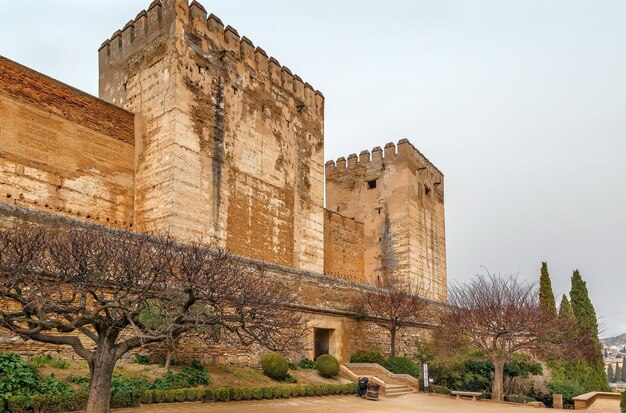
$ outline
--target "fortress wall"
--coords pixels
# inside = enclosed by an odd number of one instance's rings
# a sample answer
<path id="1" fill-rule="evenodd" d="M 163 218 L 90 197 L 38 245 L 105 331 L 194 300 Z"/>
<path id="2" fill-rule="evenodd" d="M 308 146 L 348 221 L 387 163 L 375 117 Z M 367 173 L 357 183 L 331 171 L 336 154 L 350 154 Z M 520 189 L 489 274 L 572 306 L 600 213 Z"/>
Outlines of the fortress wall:
<path id="1" fill-rule="evenodd" d="M 134 129 L 132 114 L 0 56 L 0 199 L 4 202 L 56 213 L 120 228 L 131 228 L 133 224 Z"/>
<path id="2" fill-rule="evenodd" d="M 364 273 L 363 234 L 363 223 L 329 210 L 324 210 L 324 274 L 337 277 L 351 281 L 365 283 Z"/>
<path id="3" fill-rule="evenodd" d="M 333 341 L 330 350 L 341 362 L 347 362 L 351 353 L 358 350 L 368 350 L 377 349 L 385 353 L 389 351 L 389 333 L 371 321 L 363 320 L 357 313 L 357 301 L 362 293 L 376 289 L 369 286 L 334 277 L 266 263 L 248 258 L 240 258 L 246 265 L 263 268 L 266 277 L 288 289 L 291 295 L 290 305 L 305 316 L 311 329 L 309 335 L 303 339 L 301 350 L 292 354 L 287 354 L 293 362 L 299 362 L 302 357 L 313 359 L 313 328 L 332 328 Z M 266 350 L 257 345 L 244 346 L 224 340 L 218 343 L 208 342 L 192 335 L 184 339 L 180 346 L 183 351 L 176 355 L 177 359 L 187 362 L 197 359 L 209 364 L 219 364 L 226 363 L 240 365 L 257 365 L 260 357 Z M 13 351 L 25 356 L 29 356 L 43 352 L 57 354 L 66 358 L 79 359 L 69 347 L 48 345 L 31 341 L 26 342 L 12 334 L 7 330 L 0 328 L 0 351 Z M 69 225 L 77 221 L 45 213 L 0 203 L 0 226 L 19 220 L 45 225 Z M 397 348 L 399 354 L 406 354 L 414 349 L 416 340 L 428 336 L 431 327 L 424 325 L 404 328 L 397 333 Z M 144 348 L 136 352 L 160 354 L 158 349 Z M 91 348 L 93 344 L 85 338 L 86 347 Z M 439 304 L 433 302 L 435 309 Z"/>
<path id="4" fill-rule="evenodd" d="M 365 276 L 368 283 L 375 285 L 389 275 L 401 284 L 417 286 L 428 298 L 445 302 L 447 295 L 447 282 L 445 252 L 444 191 L 444 175 L 407 140 L 403 138 L 397 146 L 389 142 L 384 149 L 377 147 L 371 152 L 363 150 L 359 156 L 351 154 L 346 161 L 344 157 L 326 163 L 326 203 L 328 209 L 364 223 Z"/>
<path id="5" fill-rule="evenodd" d="M 158 0 L 104 43 L 100 50 L 100 94 L 102 98 L 136 114 L 138 127 L 136 212 L 139 231 L 167 227 L 181 240 L 207 235 L 240 255 L 315 272 L 323 272 L 323 227 L 323 96 L 300 78 L 230 26 L 225 26 L 215 15 L 209 15 L 199 3 L 182 0 Z"/>

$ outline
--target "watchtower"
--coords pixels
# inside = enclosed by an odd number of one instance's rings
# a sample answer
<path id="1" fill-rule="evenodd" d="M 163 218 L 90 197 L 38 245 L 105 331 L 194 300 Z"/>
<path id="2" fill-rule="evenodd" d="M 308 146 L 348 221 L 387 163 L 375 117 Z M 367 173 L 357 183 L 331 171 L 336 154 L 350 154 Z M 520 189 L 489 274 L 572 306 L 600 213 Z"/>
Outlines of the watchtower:
<path id="1" fill-rule="evenodd" d="M 201 236 L 210 237 L 237 254 L 291 267 L 319 272 L 323 271 L 323 182 L 323 137 L 324 99 L 322 94 L 235 30 L 194 1 L 190 4 L 185 0 L 157 0 L 104 42 L 99 51 L 100 78 L 99 97 L 135 114 L 136 151 L 135 156 L 135 226 L 139 231 L 168 229 L 176 238 L 187 240 Z"/>
<path id="2" fill-rule="evenodd" d="M 406 139 L 401 139 L 397 146 L 389 142 L 384 149 L 377 147 L 371 151 L 362 151 L 359 156 L 355 154 L 326 163 L 326 203 L 328 209 L 363 223 L 365 275 L 368 283 L 375 285 L 387 278 L 406 286 L 417 287 L 426 297 L 445 302 L 447 298 L 444 204 L 444 175 Z"/>

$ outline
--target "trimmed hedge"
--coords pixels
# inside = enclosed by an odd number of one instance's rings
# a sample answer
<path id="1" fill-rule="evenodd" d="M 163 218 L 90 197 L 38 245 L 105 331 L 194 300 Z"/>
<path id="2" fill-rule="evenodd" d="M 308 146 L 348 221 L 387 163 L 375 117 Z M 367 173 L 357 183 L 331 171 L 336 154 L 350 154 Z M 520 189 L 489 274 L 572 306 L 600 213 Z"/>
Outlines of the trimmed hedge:
<path id="1" fill-rule="evenodd" d="M 278 380 L 283 380 L 287 377 L 289 368 L 288 363 L 285 357 L 277 353 L 269 353 L 262 356 L 260 360 L 261 365 L 265 374 L 271 378 Z"/>
<path id="2" fill-rule="evenodd" d="M 334 356 L 327 354 L 318 357 L 316 361 L 317 365 L 317 369 L 322 376 L 327 378 L 331 378 L 335 376 L 339 373 L 340 368 L 338 360 Z"/>
<path id="3" fill-rule="evenodd" d="M 240 387 L 220 388 L 214 391 L 210 389 L 199 388 L 191 389 L 161 390 L 146 390 L 139 398 L 142 404 L 188 401 L 198 401 L 211 402 L 218 401 L 225 402 L 235 400 L 255 400 L 313 396 L 333 395 L 342 394 L 356 394 L 358 385 L 355 383 L 350 383 L 346 384 L 295 385 L 265 387 Z"/>
<path id="4" fill-rule="evenodd" d="M 416 378 L 419 379 L 421 371 L 413 360 L 405 357 L 389 357 L 383 364 L 384 367 L 391 372 L 397 374 L 407 374 Z"/>
<path id="5" fill-rule="evenodd" d="M 621 393 L 621 404 L 620 402 L 621 413 L 626 413 L 626 392 L 622 392 L 624 393 Z"/>
<path id="6" fill-rule="evenodd" d="M 383 365 L 386 359 L 384 355 L 380 351 L 374 350 L 370 351 L 360 350 L 355 352 L 350 355 L 350 363 L 376 363 L 380 365 Z"/>

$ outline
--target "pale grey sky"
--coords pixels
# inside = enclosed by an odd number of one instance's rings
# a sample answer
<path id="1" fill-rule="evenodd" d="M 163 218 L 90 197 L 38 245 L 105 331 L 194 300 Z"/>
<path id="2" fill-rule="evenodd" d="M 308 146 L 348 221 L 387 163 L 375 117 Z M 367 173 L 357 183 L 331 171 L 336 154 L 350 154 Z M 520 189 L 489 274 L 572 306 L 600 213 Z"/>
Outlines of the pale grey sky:
<path id="1" fill-rule="evenodd" d="M 626 332 L 626 105 L 626 2 L 622 0 L 388 0 L 332 0 L 302 1 L 203 0 L 203 5 L 324 93 L 326 100 L 325 158 L 332 159 L 407 137 L 446 174 L 448 280 L 468 280 L 484 266 L 493 272 L 516 273 L 529 280 L 537 280 L 541 260 L 548 261 L 556 294 L 567 292 L 572 269 L 580 268 L 608 336 Z M 149 4 L 150 0 L 0 0 L 0 54 L 93 94 L 97 94 L 97 49 L 102 42 Z"/>

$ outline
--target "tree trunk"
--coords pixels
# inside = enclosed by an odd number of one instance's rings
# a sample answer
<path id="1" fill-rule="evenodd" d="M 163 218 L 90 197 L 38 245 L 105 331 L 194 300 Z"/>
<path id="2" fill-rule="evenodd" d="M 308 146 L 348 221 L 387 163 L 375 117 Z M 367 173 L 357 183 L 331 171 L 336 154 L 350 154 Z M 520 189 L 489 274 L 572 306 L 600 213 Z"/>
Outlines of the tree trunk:
<path id="1" fill-rule="evenodd" d="M 110 395 L 113 371 L 116 363 L 115 352 L 114 348 L 110 345 L 99 343 L 92 360 L 89 364 L 90 372 L 90 378 L 89 395 L 86 410 L 87 413 L 108 413 L 110 410 Z"/>
<path id="2" fill-rule="evenodd" d="M 166 358 L 164 367 L 166 371 L 169 371 L 170 369 L 171 361 L 173 353 L 170 349 L 166 353 Z"/>
<path id="3" fill-rule="evenodd" d="M 391 357 L 395 357 L 396 353 L 396 330 L 397 329 L 394 328 L 390 329 L 390 336 L 391 334 L 390 343 L 391 341 L 390 355 Z"/>
<path id="4" fill-rule="evenodd" d="M 504 377 L 504 361 L 498 360 L 493 360 L 494 368 L 494 376 L 492 384 L 492 399 L 502 401 L 504 397 L 503 385 Z"/>

